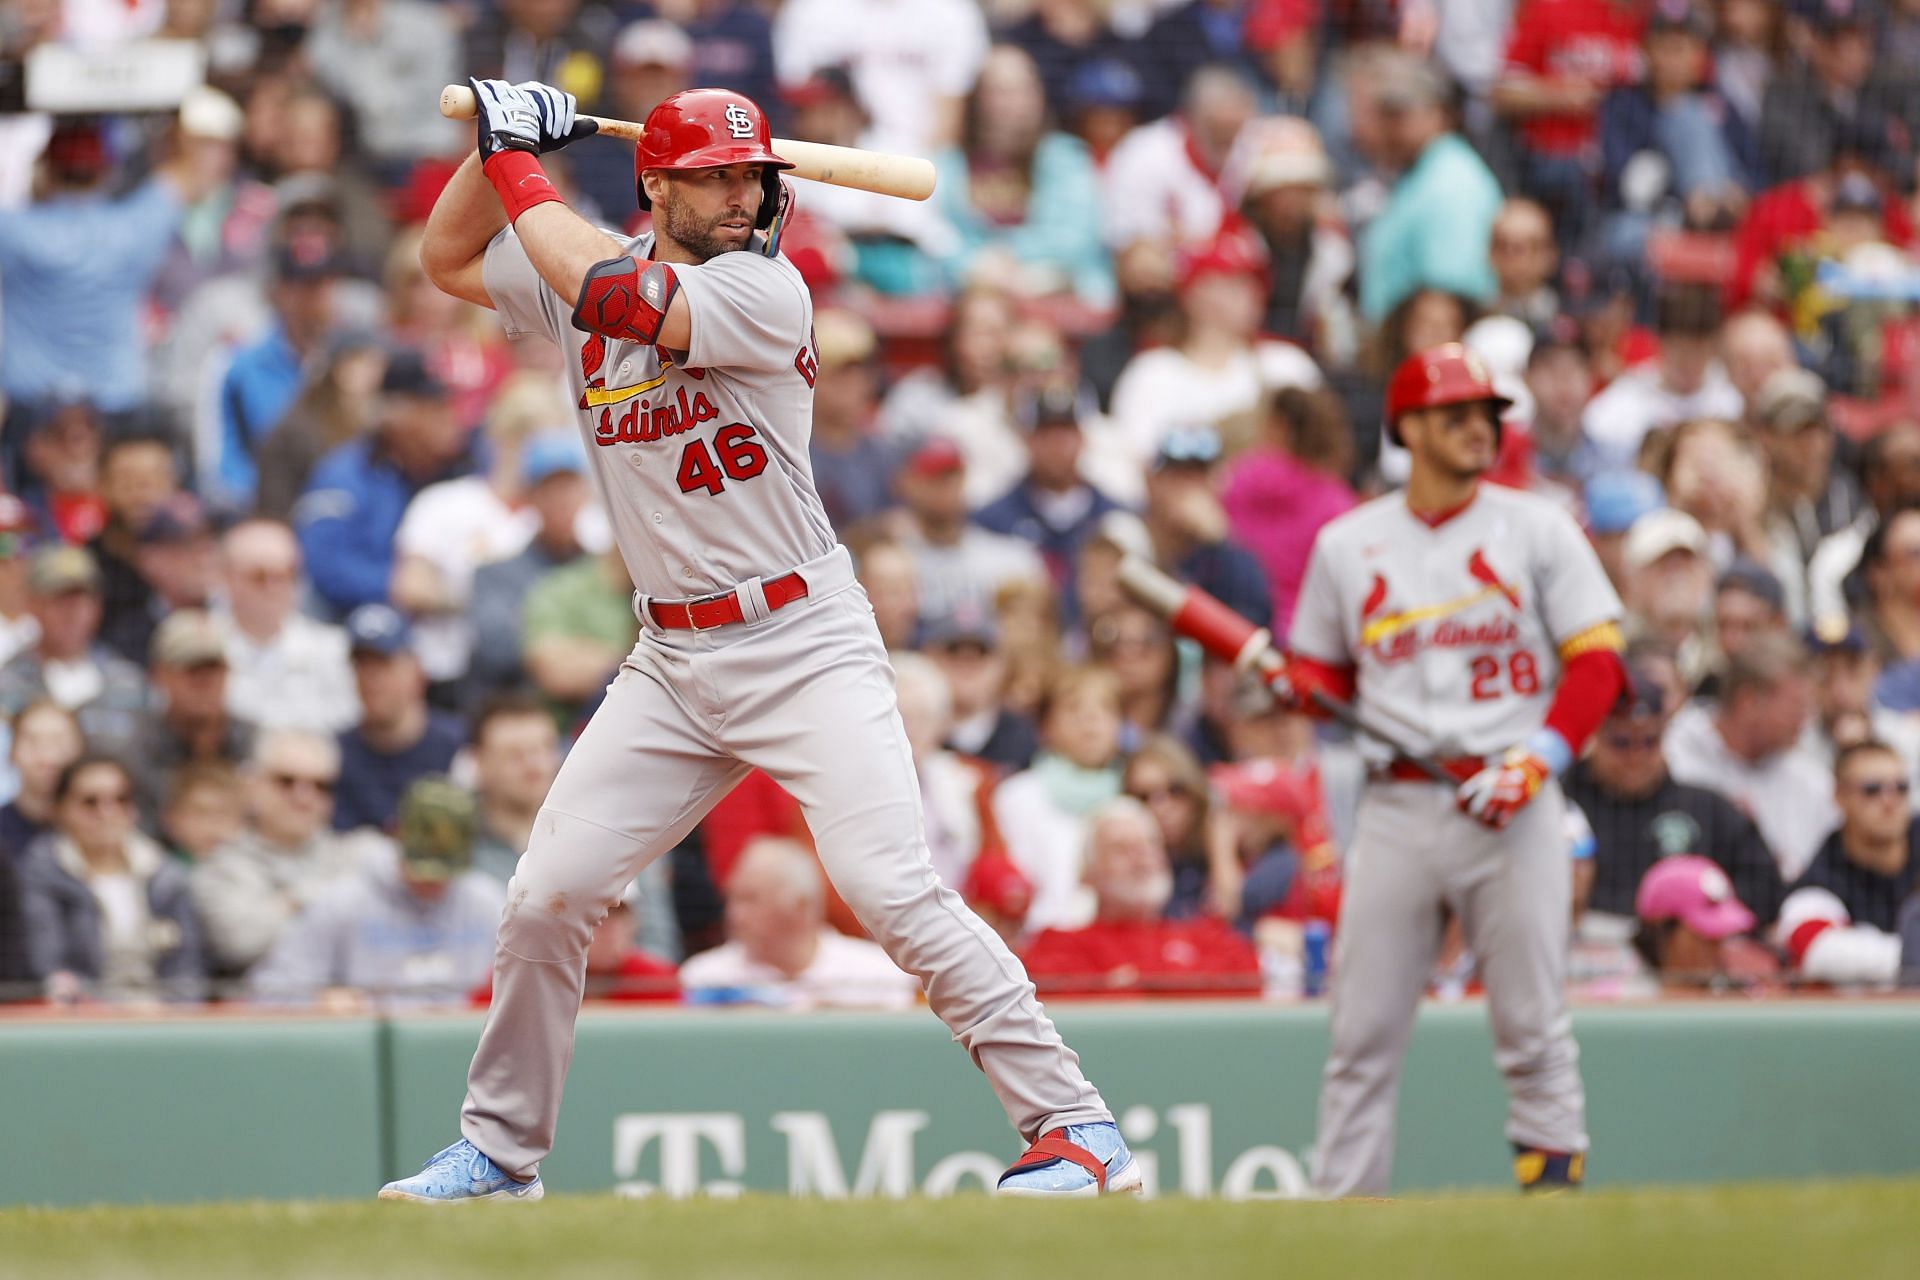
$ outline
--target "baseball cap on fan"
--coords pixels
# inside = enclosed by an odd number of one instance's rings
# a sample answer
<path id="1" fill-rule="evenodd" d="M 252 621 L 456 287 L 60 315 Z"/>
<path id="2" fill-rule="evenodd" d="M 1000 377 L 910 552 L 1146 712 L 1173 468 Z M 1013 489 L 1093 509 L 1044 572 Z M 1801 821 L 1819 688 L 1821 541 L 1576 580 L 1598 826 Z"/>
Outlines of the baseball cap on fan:
<path id="1" fill-rule="evenodd" d="M 1679 855 L 1661 859 L 1650 868 L 1641 881 L 1636 896 L 1636 913 L 1643 922 L 1654 924 L 1675 921 L 1704 938 L 1716 941 L 1751 931 L 1757 923 L 1754 914 L 1739 901 L 1725 872 L 1711 860 L 1697 855 Z"/>
<path id="2" fill-rule="evenodd" d="M 614 42 L 611 60 L 617 65 L 634 67 L 653 66 L 678 68 L 692 65 L 695 50 L 691 38 L 677 24 L 661 19 L 642 19 L 629 24 L 620 31 Z"/>
<path id="3" fill-rule="evenodd" d="M 584 475 L 586 470 L 586 459 L 578 435 L 570 429 L 558 428 L 537 433 L 530 437 L 522 447 L 521 462 L 522 484 L 530 490 L 556 474 Z"/>
<path id="4" fill-rule="evenodd" d="M 1678 550 L 1705 557 L 1709 550 L 1708 535 L 1696 519 L 1687 513 L 1671 508 L 1661 508 L 1639 517 L 1629 530 L 1622 548 L 1622 561 L 1630 570 L 1643 568 Z"/>
<path id="5" fill-rule="evenodd" d="M 1584 495 L 1589 531 L 1596 535 L 1625 534 L 1643 516 L 1662 507 L 1664 503 L 1664 493 L 1658 481 L 1647 473 L 1635 470 L 1617 470 L 1599 473 L 1588 482 Z"/>
<path id="6" fill-rule="evenodd" d="M 438 882 L 449 881 L 471 867 L 477 822 L 476 806 L 472 795 L 442 775 L 426 775 L 412 782 L 399 803 L 395 834 L 408 872 L 418 880 Z"/>
<path id="7" fill-rule="evenodd" d="M 356 608 L 348 617 L 344 627 L 350 642 L 350 653 L 357 654 L 365 652 L 388 656 L 410 651 L 412 644 L 411 628 L 404 616 L 390 606 L 379 603 L 369 603 Z"/>
<path id="8" fill-rule="evenodd" d="M 906 459 L 906 470 L 915 475 L 929 477 L 940 476 L 965 470 L 965 457 L 956 442 L 944 435 L 928 435 L 915 445 Z"/>
<path id="9" fill-rule="evenodd" d="M 156 664 L 174 668 L 189 669 L 228 665 L 224 636 L 211 614 L 199 609 L 179 609 L 162 620 L 152 638 L 151 655 Z"/>

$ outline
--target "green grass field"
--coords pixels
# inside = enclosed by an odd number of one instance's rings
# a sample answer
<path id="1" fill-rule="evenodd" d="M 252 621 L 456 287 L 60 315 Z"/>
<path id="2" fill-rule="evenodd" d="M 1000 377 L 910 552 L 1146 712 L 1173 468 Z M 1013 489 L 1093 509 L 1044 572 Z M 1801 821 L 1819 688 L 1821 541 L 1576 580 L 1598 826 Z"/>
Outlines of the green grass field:
<path id="1" fill-rule="evenodd" d="M 1106 1202 L 1045 1205 L 971 1197 L 946 1200 L 827 1202 L 751 1197 L 736 1201 L 639 1202 L 600 1197 L 555 1197 L 543 1203 L 440 1210 L 381 1204 L 218 1205 L 180 1208 L 0 1211 L 0 1277 L 457 1277 L 831 1277 L 1142 1277 L 1489 1277 L 1548 1280 L 1580 1278 L 1833 1276 L 1856 1280 L 1920 1275 L 1920 1180 L 1596 1192 L 1558 1199 L 1481 1196 L 1371 1203 Z"/>

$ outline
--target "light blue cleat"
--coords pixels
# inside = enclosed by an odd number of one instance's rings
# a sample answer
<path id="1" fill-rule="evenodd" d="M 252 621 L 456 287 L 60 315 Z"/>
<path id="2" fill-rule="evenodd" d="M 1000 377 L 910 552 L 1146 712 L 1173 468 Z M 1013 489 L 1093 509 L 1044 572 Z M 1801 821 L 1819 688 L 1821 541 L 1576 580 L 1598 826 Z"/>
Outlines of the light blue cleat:
<path id="1" fill-rule="evenodd" d="M 494 1200 L 537 1201 L 544 1196 L 544 1186 L 538 1177 L 524 1183 L 514 1179 L 468 1141 L 463 1139 L 433 1156 L 418 1174 L 385 1185 L 378 1193 L 378 1199 L 435 1204 Z"/>
<path id="2" fill-rule="evenodd" d="M 1057 1128 L 1044 1134 L 1002 1175 L 996 1190 L 999 1195 L 1037 1197 L 1092 1197 L 1105 1194 L 1142 1192 L 1141 1171 L 1114 1123 L 1108 1122 Z"/>

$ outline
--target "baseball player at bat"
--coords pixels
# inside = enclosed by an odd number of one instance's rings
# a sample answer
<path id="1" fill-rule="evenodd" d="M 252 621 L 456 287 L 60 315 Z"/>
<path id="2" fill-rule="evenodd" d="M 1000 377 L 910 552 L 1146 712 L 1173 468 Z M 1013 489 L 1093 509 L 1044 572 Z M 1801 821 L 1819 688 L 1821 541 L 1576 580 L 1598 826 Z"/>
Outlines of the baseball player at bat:
<path id="1" fill-rule="evenodd" d="M 1442 905 L 1457 915 L 1480 968 L 1509 1105 L 1506 1129 L 1525 1188 L 1578 1185 L 1587 1147 L 1583 1092 L 1565 999 L 1571 867 L 1558 775 L 1570 764 L 1624 687 L 1619 601 L 1589 543 L 1569 515 L 1544 498 L 1480 483 L 1498 453 L 1501 414 L 1508 406 L 1477 357 L 1455 343 L 1411 356 L 1393 375 L 1387 393 L 1387 429 L 1412 455 L 1407 488 L 1374 500 L 1326 524 L 1316 538 L 1291 628 L 1285 676 L 1274 682 L 1312 712 L 1314 690 L 1352 704 L 1360 717 L 1390 721 L 1407 749 L 1438 762 L 1452 780 L 1443 786 L 1409 760 L 1375 748 L 1351 846 L 1333 976 L 1331 1042 L 1321 1095 L 1313 1180 L 1329 1196 L 1385 1195 L 1391 1174 L 1398 1078 L 1415 1013 L 1441 943 Z"/>
<path id="2" fill-rule="evenodd" d="M 439 198 L 427 226 L 422 262 L 441 289 L 498 312 L 508 336 L 542 335 L 567 353 L 580 430 L 635 593 L 640 635 L 553 784 L 510 885 L 497 945 L 492 1004 L 470 1070 L 458 1141 L 380 1197 L 433 1202 L 540 1198 L 539 1165 L 552 1147 L 593 928 L 639 870 L 671 848 L 753 767 L 765 770 L 799 801 L 832 884 L 896 963 L 921 979 L 933 1010 L 983 1070 L 1028 1150 L 998 1181 L 1001 1193 L 1066 1197 L 1139 1190 L 1141 1174 L 1104 1103 L 1043 1011 L 1017 958 L 933 873 L 891 669 L 869 602 L 816 496 L 807 453 L 816 365 L 809 291 L 777 245 L 790 195 L 760 107 L 737 92 L 700 88 L 671 95 L 650 113 L 636 156 L 637 200 L 654 213 L 652 233 L 620 241 L 566 208 L 538 158 L 578 134 L 573 97 L 544 85 L 476 81 L 478 145 Z"/>

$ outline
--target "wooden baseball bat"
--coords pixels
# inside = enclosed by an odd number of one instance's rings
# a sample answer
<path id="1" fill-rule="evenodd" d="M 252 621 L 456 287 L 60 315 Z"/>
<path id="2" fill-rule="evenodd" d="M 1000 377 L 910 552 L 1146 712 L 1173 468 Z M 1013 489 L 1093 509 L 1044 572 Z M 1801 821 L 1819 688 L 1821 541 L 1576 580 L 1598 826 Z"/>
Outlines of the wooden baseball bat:
<path id="1" fill-rule="evenodd" d="M 792 163 L 791 175 L 829 184 L 919 201 L 927 200 L 935 189 L 935 168 L 928 159 L 776 137 L 771 144 L 776 155 Z M 472 119 L 478 109 L 473 89 L 464 85 L 447 85 L 439 99 L 441 115 L 451 119 Z M 637 122 L 581 114 L 576 118 L 593 122 L 600 134 L 637 142 L 644 136 L 644 126 Z"/>
<path id="2" fill-rule="evenodd" d="M 1176 634 L 1195 641 L 1209 654 L 1232 665 L 1237 672 L 1252 672 L 1270 686 L 1284 675 L 1285 661 L 1268 628 L 1260 628 L 1200 588 L 1174 579 L 1140 556 L 1128 555 L 1122 559 L 1118 578 L 1124 590 L 1143 606 L 1164 619 Z M 1430 757 L 1412 751 L 1401 740 L 1368 721 L 1353 705 L 1319 690 L 1309 690 L 1306 699 L 1328 716 L 1379 741 L 1437 782 L 1454 787 L 1459 781 Z"/>

